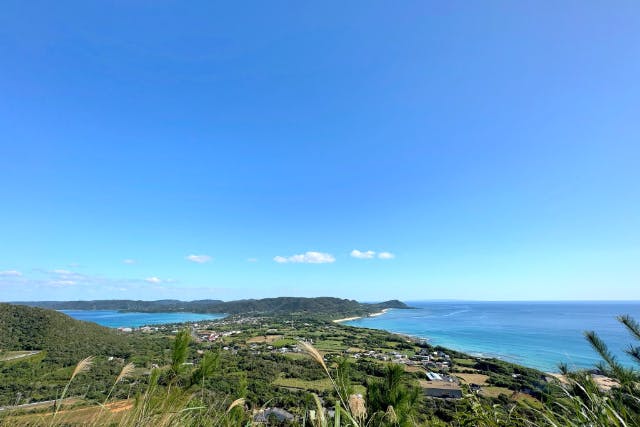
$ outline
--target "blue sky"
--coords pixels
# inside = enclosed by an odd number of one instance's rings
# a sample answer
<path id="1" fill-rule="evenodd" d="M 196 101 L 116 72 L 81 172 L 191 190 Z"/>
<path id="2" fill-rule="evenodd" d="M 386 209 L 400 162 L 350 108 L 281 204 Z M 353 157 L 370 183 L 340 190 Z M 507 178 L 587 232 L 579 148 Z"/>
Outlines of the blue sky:
<path id="1" fill-rule="evenodd" d="M 4 2 L 0 21 L 0 300 L 131 298 L 241 298 L 292 295 L 309 296 L 330 295 L 365 300 L 400 299 L 640 299 L 640 5 L 634 1 L 604 2 L 324 2 L 314 5 L 297 2 L 85 2 Z"/>

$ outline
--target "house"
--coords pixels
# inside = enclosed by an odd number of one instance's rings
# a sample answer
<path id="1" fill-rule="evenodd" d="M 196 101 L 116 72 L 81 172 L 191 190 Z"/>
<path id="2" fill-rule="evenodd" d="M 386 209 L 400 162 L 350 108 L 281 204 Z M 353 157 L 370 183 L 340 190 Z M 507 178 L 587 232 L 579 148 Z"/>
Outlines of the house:
<path id="1" fill-rule="evenodd" d="M 442 376 L 436 373 L 432 372 L 427 372 L 426 375 L 428 380 L 431 381 L 441 381 L 443 380 Z"/>
<path id="2" fill-rule="evenodd" d="M 427 372 L 427 381 L 421 380 L 420 383 L 424 391 L 425 396 L 434 398 L 453 399 L 460 399 L 463 395 L 462 390 L 457 381 L 453 377 L 432 372 Z"/>
<path id="3" fill-rule="evenodd" d="M 458 387 L 432 387 L 428 388 L 424 388 L 424 392 L 427 397 L 441 398 L 450 399 L 459 399 L 463 397 L 462 390 Z"/>

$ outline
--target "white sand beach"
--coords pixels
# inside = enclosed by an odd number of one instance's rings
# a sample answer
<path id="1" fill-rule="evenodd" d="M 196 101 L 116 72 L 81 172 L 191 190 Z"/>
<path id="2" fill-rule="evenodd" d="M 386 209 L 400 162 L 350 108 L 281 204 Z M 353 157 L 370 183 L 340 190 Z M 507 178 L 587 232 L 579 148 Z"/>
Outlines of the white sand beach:
<path id="1" fill-rule="evenodd" d="M 360 319 L 364 316 L 354 316 L 356 317 L 351 317 L 333 320 L 334 323 L 338 323 L 355 320 Z M 382 315 L 389 311 L 389 309 L 383 309 L 382 311 L 368 315 L 367 317 L 373 317 Z"/>

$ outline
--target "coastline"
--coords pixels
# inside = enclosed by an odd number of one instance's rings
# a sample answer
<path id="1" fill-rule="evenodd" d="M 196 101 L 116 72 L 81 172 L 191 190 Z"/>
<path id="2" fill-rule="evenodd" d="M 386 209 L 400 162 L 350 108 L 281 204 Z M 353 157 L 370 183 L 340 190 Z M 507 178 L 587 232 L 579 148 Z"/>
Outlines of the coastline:
<path id="1" fill-rule="evenodd" d="M 558 380 L 559 373 L 555 373 L 550 370 L 532 366 L 517 361 L 511 360 L 506 356 L 500 354 L 484 353 L 478 354 L 461 348 L 438 345 L 439 347 L 466 355 L 468 357 L 476 359 L 496 359 L 519 366 L 521 366 L 537 370 L 546 374 L 553 376 Z M 404 337 L 408 340 L 416 342 L 430 343 L 430 339 L 428 338 L 382 328 L 371 328 Z M 376 317 L 386 313 L 391 309 L 383 309 L 381 312 L 373 313 L 367 316 L 357 316 L 346 318 L 333 320 L 334 323 L 341 323 L 371 317 Z M 353 327 L 365 329 L 369 329 L 368 327 L 362 326 L 351 326 Z"/>
<path id="2" fill-rule="evenodd" d="M 573 369 L 592 369 L 600 360 L 583 338 L 582 331 L 588 329 L 600 331 L 614 353 L 625 366 L 633 367 L 633 361 L 621 350 L 629 343 L 625 335 L 616 331 L 620 327 L 615 319 L 616 313 L 628 312 L 640 319 L 640 306 L 636 303 L 597 304 L 591 305 L 586 303 L 534 302 L 505 303 L 499 302 L 409 302 L 411 306 L 418 307 L 417 311 L 394 310 L 391 315 L 345 322 L 345 325 L 383 330 L 396 334 L 401 333 L 425 340 L 431 345 L 443 347 L 478 358 L 493 358 L 545 372 L 559 373 L 558 363 L 563 362 Z M 537 318 L 541 319 L 540 327 L 533 322 Z M 557 322 L 557 327 L 546 327 Z"/>
<path id="3" fill-rule="evenodd" d="M 390 309 L 386 308 L 382 310 L 382 311 L 370 314 L 366 316 L 357 316 L 351 317 L 332 320 L 332 322 L 336 323 L 340 323 L 350 321 L 361 319 L 364 317 L 374 317 L 382 315 L 388 312 Z"/>

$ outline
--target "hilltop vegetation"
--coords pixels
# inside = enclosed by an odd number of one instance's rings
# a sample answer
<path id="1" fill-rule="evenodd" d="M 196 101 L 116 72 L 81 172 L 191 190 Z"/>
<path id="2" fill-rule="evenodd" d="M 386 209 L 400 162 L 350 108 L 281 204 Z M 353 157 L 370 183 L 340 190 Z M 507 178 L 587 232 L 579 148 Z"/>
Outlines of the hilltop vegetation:
<path id="1" fill-rule="evenodd" d="M 329 297 L 306 298 L 298 297 L 278 297 L 280 298 L 250 299 L 225 302 L 218 300 L 206 300 L 186 301 L 170 300 L 148 301 L 116 300 L 19 302 L 14 304 L 21 304 L 59 310 L 69 309 L 90 310 L 113 310 L 147 312 L 172 312 L 179 311 L 199 313 L 256 314 L 326 316 L 354 316 L 371 314 L 386 308 L 407 309 L 407 305 L 397 300 L 393 300 L 380 303 L 367 304 L 352 300 Z"/>
<path id="2" fill-rule="evenodd" d="M 0 350 L 29 350 L 42 351 L 46 353 L 45 361 L 61 364 L 72 364 L 89 355 L 110 355 L 120 357 L 130 357 L 132 350 L 131 339 L 113 330 L 93 323 L 76 320 L 64 314 L 55 311 L 38 308 L 0 303 Z"/>
<path id="3" fill-rule="evenodd" d="M 119 361 L 133 360 L 141 364 L 151 361 L 162 363 L 165 357 L 164 349 L 168 348 L 170 342 L 166 337 L 132 336 L 89 322 L 80 321 L 58 312 L 46 309 L 0 303 L 0 407 L 11 403 L 49 400 L 57 397 L 64 386 L 72 366 L 82 359 L 91 356 L 96 357 L 90 382 L 74 384 L 69 393 L 95 397 L 101 396 L 119 367 Z"/>

